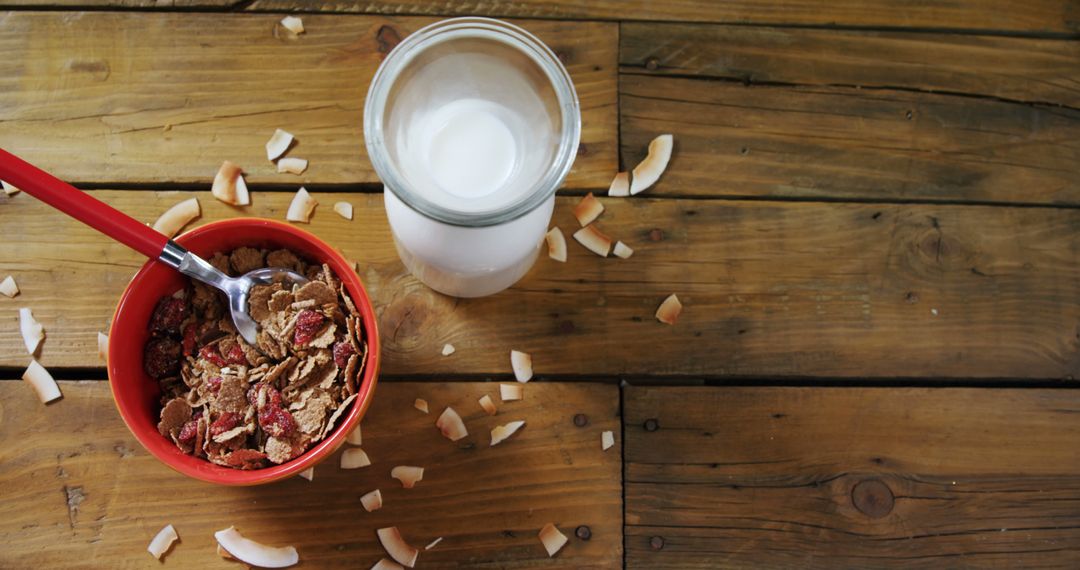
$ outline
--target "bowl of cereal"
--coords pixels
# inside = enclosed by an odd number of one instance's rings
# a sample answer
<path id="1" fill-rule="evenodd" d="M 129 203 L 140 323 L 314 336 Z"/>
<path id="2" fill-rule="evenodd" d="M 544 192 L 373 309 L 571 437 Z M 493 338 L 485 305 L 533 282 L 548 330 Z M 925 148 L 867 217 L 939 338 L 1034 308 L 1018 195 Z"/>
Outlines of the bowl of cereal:
<path id="1" fill-rule="evenodd" d="M 379 342 L 375 315 L 368 295 L 350 263 L 329 245 L 304 230 L 269 219 L 243 218 L 210 223 L 178 236 L 175 241 L 231 276 L 263 267 L 286 267 L 307 277 L 305 284 L 275 282 L 253 286 L 249 298 L 249 313 L 260 326 L 255 345 L 247 344 L 231 322 L 225 297 L 218 291 L 186 277 L 158 261 L 148 261 L 132 279 L 120 299 L 113 317 L 108 356 L 108 372 L 113 398 L 127 426 L 147 451 L 177 471 L 207 482 L 228 485 L 259 485 L 295 475 L 330 456 L 358 425 L 373 396 L 379 368 Z"/>

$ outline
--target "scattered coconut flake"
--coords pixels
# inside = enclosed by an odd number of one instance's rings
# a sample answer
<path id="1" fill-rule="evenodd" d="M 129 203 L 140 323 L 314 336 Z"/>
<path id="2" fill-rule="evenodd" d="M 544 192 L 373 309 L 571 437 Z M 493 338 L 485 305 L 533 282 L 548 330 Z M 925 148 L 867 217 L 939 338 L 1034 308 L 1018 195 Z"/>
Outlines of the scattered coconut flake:
<path id="1" fill-rule="evenodd" d="M 353 448 L 345 450 L 342 454 L 340 461 L 340 469 L 354 469 L 369 466 L 371 462 L 366 453 L 361 448 Z"/>
<path id="2" fill-rule="evenodd" d="M 452 344 L 446 343 L 442 349 L 442 355 L 447 356 L 452 355 L 456 350 Z"/>
<path id="3" fill-rule="evenodd" d="M 664 300 L 657 310 L 655 316 L 657 320 L 663 323 L 671 325 L 675 324 L 682 310 L 682 306 L 676 294 L 672 294 Z"/>
<path id="4" fill-rule="evenodd" d="M 279 128 L 277 128 L 269 140 L 265 145 L 268 160 L 272 162 L 284 154 L 294 140 L 293 135 Z"/>
<path id="5" fill-rule="evenodd" d="M 346 440 L 347 443 L 353 445 L 358 446 L 362 445 L 362 437 L 361 426 L 358 424 L 355 429 L 354 429 L 347 435 Z"/>
<path id="6" fill-rule="evenodd" d="M 406 543 L 396 527 L 377 529 L 377 535 L 381 544 L 388 554 L 397 562 L 407 567 L 411 568 L 415 565 L 419 551 Z"/>
<path id="7" fill-rule="evenodd" d="M 614 444 L 614 436 L 612 431 L 603 431 L 602 434 L 602 450 L 605 451 L 612 447 Z"/>
<path id="8" fill-rule="evenodd" d="M 19 294 L 19 290 L 13 276 L 8 275 L 0 284 L 0 293 L 10 298 L 12 298 Z"/>
<path id="9" fill-rule="evenodd" d="M 434 424 L 439 428 L 443 435 L 452 441 L 457 441 L 467 436 L 468 432 L 461 418 L 453 408 L 447 407 Z"/>
<path id="10" fill-rule="evenodd" d="M 179 538 L 173 526 L 168 524 L 158 532 L 148 545 L 148 552 L 160 561 L 175 541 Z"/>
<path id="11" fill-rule="evenodd" d="M 574 239 L 576 240 L 589 250 L 602 257 L 607 257 L 611 247 L 612 243 L 610 238 L 595 228 L 596 227 L 591 225 L 577 231 L 573 235 Z"/>
<path id="12" fill-rule="evenodd" d="M 408 466 L 396 466 L 391 471 L 391 477 L 399 480 L 402 484 L 403 488 L 413 488 L 415 484 L 423 479 L 423 474 L 424 470 L 422 467 Z"/>
<path id="13" fill-rule="evenodd" d="M 101 332 L 97 332 L 97 344 L 99 356 L 102 361 L 107 362 L 109 336 Z"/>
<path id="14" fill-rule="evenodd" d="M 21 378 L 33 387 L 41 403 L 46 404 L 62 397 L 61 393 L 58 386 L 53 378 L 45 368 L 39 364 L 36 360 L 32 360 Z"/>
<path id="15" fill-rule="evenodd" d="M 489 395 L 485 395 L 478 400 L 480 405 L 488 415 L 495 415 L 497 411 L 496 407 L 492 399 Z"/>
<path id="16" fill-rule="evenodd" d="M 235 206 L 244 206 L 250 204 L 249 193 L 243 178 L 241 168 L 226 159 L 215 176 L 212 187 L 212 195 L 220 201 Z"/>
<path id="17" fill-rule="evenodd" d="M 426 414 L 429 413 L 429 409 L 427 401 L 418 397 L 414 402 L 414 408 Z"/>
<path id="18" fill-rule="evenodd" d="M 501 400 L 505 402 L 510 401 L 514 401 L 523 399 L 523 394 L 524 386 L 520 384 L 500 384 L 500 390 Z"/>
<path id="19" fill-rule="evenodd" d="M 650 142 L 647 157 L 633 169 L 633 176 L 630 191 L 630 195 L 635 195 L 645 190 L 657 181 L 666 168 L 671 156 L 673 145 L 673 135 L 665 134 L 657 137 Z"/>
<path id="20" fill-rule="evenodd" d="M 531 354 L 513 350 L 512 349 L 510 354 L 512 367 L 516 380 L 523 383 L 528 382 L 533 375 Z"/>
<path id="21" fill-rule="evenodd" d="M 351 203 L 342 201 L 334 203 L 333 210 L 342 217 L 348 220 L 353 220 L 353 207 Z"/>
<path id="22" fill-rule="evenodd" d="M 293 16 L 286 16 L 280 22 L 282 26 L 295 34 L 301 34 L 305 32 L 301 18 Z"/>
<path id="23" fill-rule="evenodd" d="M 216 550 L 217 554 L 222 558 L 229 560 L 236 560 L 233 556 L 219 544 L 218 543 Z"/>
<path id="24" fill-rule="evenodd" d="M 608 193 L 608 197 L 625 197 L 630 195 L 630 184 L 629 173 L 625 172 L 621 172 L 616 174 L 609 188 Z"/>
<path id="25" fill-rule="evenodd" d="M 539 531 L 539 539 L 543 544 L 549 556 L 552 557 L 567 543 L 568 538 L 555 527 L 553 523 L 548 523 Z"/>
<path id="26" fill-rule="evenodd" d="M 20 331 L 24 341 L 25 346 L 29 354 L 33 356 L 38 350 L 42 341 L 45 337 L 43 326 L 33 317 L 31 309 L 25 307 L 19 309 L 20 327 Z"/>
<path id="27" fill-rule="evenodd" d="M 197 218 L 201 215 L 201 209 L 197 198 L 194 197 L 183 201 L 175 205 L 165 212 L 156 220 L 152 226 L 153 229 L 169 237 L 173 237 L 186 225 Z"/>
<path id="28" fill-rule="evenodd" d="M 632 256 L 635 251 L 621 241 L 617 241 L 613 249 L 613 254 L 619 258 L 626 259 Z"/>
<path id="29" fill-rule="evenodd" d="M 522 427 L 526 424 L 524 420 L 510 422 L 504 425 L 497 426 L 491 430 L 491 446 L 495 446 L 510 437 Z"/>
<path id="30" fill-rule="evenodd" d="M 397 563 L 389 560 L 385 558 L 381 558 L 370 570 L 404 570 L 404 567 Z"/>
<path id="31" fill-rule="evenodd" d="M 429 550 L 439 544 L 443 539 L 443 537 L 438 537 L 430 543 L 429 544 L 425 546 L 424 550 Z"/>
<path id="32" fill-rule="evenodd" d="M 593 193 L 589 192 L 573 209 L 573 214 L 583 228 L 595 220 L 603 212 L 604 207 L 600 201 L 596 199 Z"/>
<path id="33" fill-rule="evenodd" d="M 2 186 L 4 193 L 9 196 L 13 195 L 21 191 L 18 187 L 15 186 L 4 181 L 0 181 L 0 186 Z"/>
<path id="34" fill-rule="evenodd" d="M 309 481 L 313 481 L 314 471 L 314 467 L 310 467 L 298 473 L 298 476 L 305 479 Z"/>
<path id="35" fill-rule="evenodd" d="M 565 238 L 558 226 L 552 228 L 546 233 L 545 238 L 548 248 L 549 257 L 554 260 L 561 262 L 566 262 L 567 258 L 567 251 Z"/>
<path id="36" fill-rule="evenodd" d="M 311 197 L 304 187 L 301 187 L 291 202 L 286 217 L 286 221 L 295 222 L 308 223 L 318 203 L 315 199 Z"/>
<path id="37" fill-rule="evenodd" d="M 284 157 L 286 158 L 280 158 L 277 162 L 277 173 L 289 173 L 299 175 L 303 173 L 308 168 L 308 160 L 300 158 Z"/>
<path id="38" fill-rule="evenodd" d="M 381 508 L 383 504 L 381 493 L 379 489 L 377 489 L 362 496 L 360 500 L 364 509 L 368 512 L 372 512 Z"/>
<path id="39" fill-rule="evenodd" d="M 230 526 L 226 529 L 214 533 L 215 537 L 219 545 L 235 558 L 251 565 L 267 568 L 282 568 L 297 564 L 299 560 L 298 554 L 295 548 L 291 546 L 283 547 L 271 547 L 243 537 L 234 527 Z"/>

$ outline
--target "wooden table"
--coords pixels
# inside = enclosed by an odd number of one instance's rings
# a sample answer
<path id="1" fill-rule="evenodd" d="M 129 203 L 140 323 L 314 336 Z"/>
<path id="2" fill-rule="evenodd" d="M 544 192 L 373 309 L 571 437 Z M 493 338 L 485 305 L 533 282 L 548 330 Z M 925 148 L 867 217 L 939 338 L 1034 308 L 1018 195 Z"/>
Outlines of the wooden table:
<path id="1" fill-rule="evenodd" d="M 314 475 L 260 488 L 219 488 L 185 479 L 149 456 L 132 438 L 112 405 L 95 341 L 140 257 L 23 194 L 0 198 L 0 276 L 15 275 L 23 294 L 0 302 L 0 507 L 0 568 L 162 567 L 144 551 L 155 531 L 171 522 L 182 536 L 163 567 L 236 567 L 215 555 L 213 531 L 232 525 L 263 543 L 297 545 L 304 568 L 368 567 L 383 555 L 373 530 L 395 524 L 416 546 L 445 537 L 419 560 L 425 568 L 1078 567 L 1080 557 L 1080 257 L 1080 1 L 906 3 L 869 0 L 754 2 L 493 1 L 91 0 L 8 0 L 0 19 L 0 144 L 145 222 L 183 198 L 199 196 L 205 222 L 235 216 L 282 218 L 293 191 L 303 183 L 321 203 L 309 228 L 357 261 L 378 309 L 384 345 L 383 379 L 364 427 L 364 447 L 376 464 L 360 471 L 340 471 L 335 454 Z M 572 242 L 567 264 L 543 258 L 516 287 L 488 299 L 458 300 L 435 294 L 406 273 L 392 248 L 377 180 L 362 149 L 362 95 L 381 58 L 401 37 L 441 17 L 469 14 L 511 18 L 550 44 L 571 71 L 582 102 L 583 133 L 577 161 L 558 200 L 554 222 L 566 231 L 576 227 L 569 208 L 589 190 L 602 195 L 615 171 L 634 167 L 652 136 L 672 131 L 677 145 L 669 169 L 654 189 L 633 198 L 606 198 L 600 227 L 636 250 L 631 260 L 600 259 Z M 29 359 L 17 330 L 17 307 L 31 307 L 48 332 L 39 360 L 61 380 L 64 399 L 43 407 L 19 378 Z M 496 417 L 485 416 L 475 401 L 510 378 L 509 349 L 532 352 L 537 373 L 522 402 L 502 403 Z M 235 210 L 209 197 L 209 182 L 224 158 L 245 168 L 254 205 Z M 310 168 L 300 177 L 274 172 L 262 145 L 278 126 L 295 134 Z M 462 410 L 473 436 L 451 445 L 410 404 L 415 397 Z M 485 447 L 487 430 L 512 418 L 528 421 L 520 436 L 496 448 Z M 549 521 L 571 537 L 568 546 L 550 560 L 535 535 Z M 678 293 L 686 308 L 675 327 L 657 323 L 652 312 L 669 293 Z M 406 491 L 389 478 L 390 465 L 425 465 L 425 481 Z M 283 12 L 300 10 L 308 33 L 295 38 L 278 27 Z M 387 507 L 366 514 L 358 497 L 381 486 Z M 328 209 L 337 199 L 353 202 L 357 217 L 347 222 Z M 615 430 L 617 446 L 600 451 L 603 430 Z"/>

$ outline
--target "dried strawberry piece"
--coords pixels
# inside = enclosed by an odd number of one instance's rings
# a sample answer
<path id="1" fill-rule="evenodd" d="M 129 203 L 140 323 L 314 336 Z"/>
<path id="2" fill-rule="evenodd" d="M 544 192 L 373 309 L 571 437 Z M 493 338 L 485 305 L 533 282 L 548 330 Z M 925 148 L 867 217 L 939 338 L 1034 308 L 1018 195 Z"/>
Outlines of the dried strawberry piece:
<path id="1" fill-rule="evenodd" d="M 315 311 L 305 309 L 299 313 L 294 334 L 294 344 L 299 345 L 303 345 L 309 343 L 316 335 L 321 328 L 323 323 L 326 319 L 324 315 Z"/>
<path id="2" fill-rule="evenodd" d="M 242 468 L 249 468 L 256 467 L 258 463 L 267 458 L 266 453 L 251 449 L 240 449 L 232 452 L 225 456 L 225 462 L 230 466 Z"/>
<path id="3" fill-rule="evenodd" d="M 199 357 L 210 362 L 211 362 L 219 367 L 225 367 L 228 363 L 221 355 L 215 346 L 209 345 L 203 347 L 199 352 Z"/>
<path id="4" fill-rule="evenodd" d="M 180 442 L 187 444 L 193 444 L 197 435 L 198 429 L 198 424 L 197 417 L 185 423 L 182 427 L 177 437 Z"/>
<path id="5" fill-rule="evenodd" d="M 214 376 L 207 379 L 207 383 L 211 392 L 216 394 L 220 389 L 223 378 L 219 376 Z"/>
<path id="6" fill-rule="evenodd" d="M 226 359 L 229 364 L 244 365 L 250 365 L 243 350 L 239 344 L 234 344 L 229 350 Z"/>
<path id="7" fill-rule="evenodd" d="M 150 320 L 150 330 L 154 333 L 175 335 L 180 333 L 180 326 L 187 316 L 188 312 L 188 306 L 186 300 L 169 296 L 160 299 L 154 311 Z"/>
<path id="8" fill-rule="evenodd" d="M 225 411 L 221 413 L 221 414 L 210 426 L 210 432 L 212 436 L 216 436 L 235 428 L 240 422 L 242 418 L 238 413 Z"/>
<path id="9" fill-rule="evenodd" d="M 196 341 L 196 330 L 197 328 L 195 323 L 190 323 L 184 329 L 182 345 L 184 356 L 191 356 L 195 353 Z"/>
<path id="10" fill-rule="evenodd" d="M 333 348 L 333 354 L 334 360 L 338 368 L 345 368 L 351 355 L 355 354 L 355 350 L 352 346 L 350 342 L 342 341 L 335 344 Z"/>
<path id="11" fill-rule="evenodd" d="M 200 419 L 203 415 L 203 410 L 201 409 L 197 409 L 192 416 L 192 420 L 196 420 Z"/>
<path id="12" fill-rule="evenodd" d="M 259 412 L 258 417 L 259 424 L 263 431 L 274 437 L 286 437 L 294 432 L 296 428 L 296 423 L 294 418 L 289 412 L 278 406 L 267 405 Z"/>
<path id="13" fill-rule="evenodd" d="M 170 338 L 156 338 L 149 341 L 144 347 L 143 364 L 145 372 L 153 378 L 159 379 L 174 375 L 179 371 L 182 351 L 180 343 Z"/>

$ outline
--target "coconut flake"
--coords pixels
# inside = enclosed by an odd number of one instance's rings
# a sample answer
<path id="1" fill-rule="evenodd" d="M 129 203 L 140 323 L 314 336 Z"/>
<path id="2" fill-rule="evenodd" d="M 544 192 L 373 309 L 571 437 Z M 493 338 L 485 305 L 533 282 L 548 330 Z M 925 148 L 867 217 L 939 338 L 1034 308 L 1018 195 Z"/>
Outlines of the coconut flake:
<path id="1" fill-rule="evenodd" d="M 19 289 L 13 277 L 9 275 L 0 283 L 0 293 L 10 298 L 12 298 L 19 294 Z"/>
<path id="2" fill-rule="evenodd" d="M 625 197 L 630 195 L 630 184 L 629 173 L 625 172 L 621 172 L 616 174 L 609 188 L 608 193 L 608 197 Z"/>
<path id="3" fill-rule="evenodd" d="M 346 442 L 352 445 L 358 446 L 362 445 L 362 436 L 361 427 L 359 424 L 346 436 Z"/>
<path id="4" fill-rule="evenodd" d="M 389 560 L 385 558 L 381 558 L 370 570 L 404 570 L 404 567 L 397 563 Z"/>
<path id="5" fill-rule="evenodd" d="M 523 399 L 523 392 L 524 386 L 520 384 L 500 384 L 500 393 L 502 402 L 519 400 Z"/>
<path id="6" fill-rule="evenodd" d="M 429 544 L 425 546 L 424 550 L 429 550 L 439 544 L 443 539 L 443 537 L 438 537 L 430 543 Z"/>
<path id="7" fill-rule="evenodd" d="M 599 231 L 595 227 L 590 225 L 577 231 L 573 235 L 574 239 L 576 240 L 589 250 L 602 257 L 607 257 L 612 244 L 611 238 Z"/>
<path id="8" fill-rule="evenodd" d="M 682 306 L 676 294 L 672 294 L 664 300 L 657 310 L 655 316 L 658 321 L 666 324 L 673 325 L 675 324 L 682 310 Z"/>
<path id="9" fill-rule="evenodd" d="M 20 330 L 27 351 L 32 357 L 38 350 L 41 343 L 45 337 L 43 326 L 33 317 L 31 308 L 19 308 Z"/>
<path id="10" fill-rule="evenodd" d="M 179 538 L 173 526 L 168 524 L 158 532 L 148 545 L 148 552 L 159 560 L 166 554 L 174 542 Z"/>
<path id="11" fill-rule="evenodd" d="M 383 504 L 381 493 L 379 489 L 377 489 L 362 496 L 360 500 L 363 507 L 367 512 L 372 512 L 381 508 Z"/>
<path id="12" fill-rule="evenodd" d="M 548 523 L 539 531 L 539 538 L 548 553 L 549 557 L 553 557 L 568 541 L 567 537 L 556 528 L 553 523 Z"/>
<path id="13" fill-rule="evenodd" d="M 351 203 L 342 201 L 334 203 L 333 210 L 342 217 L 348 220 L 353 220 L 353 207 Z"/>
<path id="14" fill-rule="evenodd" d="M 280 22 L 282 26 L 297 35 L 301 34 L 305 32 L 301 18 L 293 16 L 286 16 Z"/>
<path id="15" fill-rule="evenodd" d="M 497 411 L 496 407 L 492 399 L 489 395 L 485 395 L 478 400 L 480 405 L 488 415 L 495 415 Z"/>
<path id="16" fill-rule="evenodd" d="M 491 446 L 495 446 L 510 437 L 522 427 L 525 425 L 525 421 L 514 421 L 503 425 L 497 426 L 491 430 Z"/>
<path id="17" fill-rule="evenodd" d="M 165 212 L 156 220 L 152 226 L 153 229 L 171 238 L 177 234 L 183 227 L 201 215 L 201 209 L 197 198 L 194 197 L 183 201 L 175 205 Z"/>
<path id="18" fill-rule="evenodd" d="M 468 432 L 461 418 L 453 408 L 447 407 L 434 424 L 439 428 L 443 435 L 452 441 L 457 441 L 467 436 Z"/>
<path id="19" fill-rule="evenodd" d="M 237 202 L 236 205 L 241 206 L 245 206 L 250 205 L 250 195 L 242 174 L 237 177 L 235 184 L 236 198 Z"/>
<path id="20" fill-rule="evenodd" d="M 220 201 L 235 206 L 242 206 L 250 204 L 248 189 L 243 179 L 241 168 L 226 159 L 220 168 L 214 179 L 211 194 Z"/>
<path id="21" fill-rule="evenodd" d="M 614 436 L 612 431 L 604 431 L 601 438 L 602 450 L 605 451 L 612 447 L 614 444 Z"/>
<path id="22" fill-rule="evenodd" d="M 235 560 L 235 557 L 228 553 L 228 551 L 223 548 L 219 543 L 216 548 L 216 552 L 221 558 L 229 560 Z"/>
<path id="23" fill-rule="evenodd" d="M 282 568 L 297 564 L 299 560 L 298 554 L 295 548 L 291 546 L 283 547 L 272 547 L 253 541 L 242 536 L 234 527 L 230 526 L 229 528 L 214 533 L 215 537 L 219 545 L 223 548 L 233 557 L 251 565 L 267 568 Z"/>
<path id="24" fill-rule="evenodd" d="M 303 173 L 308 168 L 308 160 L 300 158 L 284 157 L 286 158 L 280 158 L 277 162 L 277 173 L 289 173 L 299 175 Z"/>
<path id="25" fill-rule="evenodd" d="M 443 347 L 441 352 L 443 356 L 447 356 L 451 355 L 456 351 L 455 347 L 451 344 L 447 343 Z"/>
<path id="26" fill-rule="evenodd" d="M 423 474 L 424 470 L 422 467 L 408 466 L 397 466 L 391 469 L 391 477 L 399 480 L 402 484 L 403 488 L 413 488 L 415 484 L 423 479 Z"/>
<path id="27" fill-rule="evenodd" d="M 593 193 L 589 192 L 573 209 L 573 214 L 583 228 L 595 220 L 603 212 L 604 207 L 600 201 L 596 199 Z"/>
<path id="28" fill-rule="evenodd" d="M 665 134 L 657 137 L 650 142 L 647 157 L 634 168 L 632 182 L 630 188 L 630 194 L 635 195 L 645 190 L 655 183 L 666 168 L 671 156 L 673 145 L 673 135 Z"/>
<path id="29" fill-rule="evenodd" d="M 314 471 L 314 467 L 310 467 L 298 473 L 298 476 L 309 481 L 313 481 Z"/>
<path id="30" fill-rule="evenodd" d="M 512 367 L 516 380 L 523 383 L 527 382 L 533 377 L 532 359 L 530 354 L 514 350 L 510 353 Z"/>
<path id="31" fill-rule="evenodd" d="M 304 187 L 301 187 L 292 200 L 286 215 L 286 220 L 292 222 L 308 223 L 318 203 L 315 199 L 311 197 Z"/>
<path id="32" fill-rule="evenodd" d="M 415 565 L 419 551 L 406 543 L 396 527 L 377 529 L 377 535 L 381 544 L 388 554 L 397 562 L 407 567 L 411 568 Z"/>
<path id="33" fill-rule="evenodd" d="M 429 407 L 427 401 L 418 397 L 414 402 L 414 408 L 426 414 L 429 413 Z"/>
<path id="34" fill-rule="evenodd" d="M 340 469 L 354 469 L 369 466 L 371 462 L 366 453 L 361 448 L 353 448 L 345 450 L 342 454 L 340 461 Z"/>
<path id="35" fill-rule="evenodd" d="M 557 226 L 552 228 L 546 233 L 545 238 L 548 248 L 549 257 L 554 260 L 561 262 L 566 262 L 567 258 L 567 254 L 566 241 L 564 235 Z"/>
<path id="36" fill-rule="evenodd" d="M 635 251 L 621 241 L 617 241 L 613 249 L 613 254 L 619 258 L 626 259 L 632 256 Z"/>
<path id="37" fill-rule="evenodd" d="M 279 128 L 277 128 L 269 140 L 265 145 L 268 160 L 272 162 L 284 154 L 287 150 L 294 140 L 293 135 Z"/>
<path id="38" fill-rule="evenodd" d="M 101 332 L 97 332 L 97 344 L 99 356 L 103 362 L 107 362 L 108 350 L 108 346 L 109 336 Z"/>
<path id="39" fill-rule="evenodd" d="M 0 181 L 0 186 L 2 186 L 4 193 L 9 196 L 13 195 L 21 191 L 18 187 L 15 186 L 4 181 Z"/>
<path id="40" fill-rule="evenodd" d="M 33 387 L 40 401 L 45 404 L 63 397 L 58 386 L 53 378 L 45 368 L 39 364 L 36 360 L 32 360 L 21 378 Z"/>

